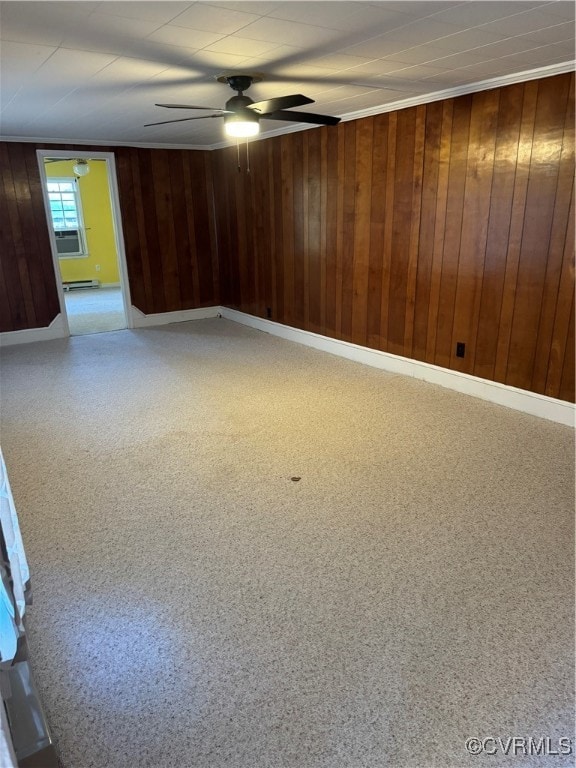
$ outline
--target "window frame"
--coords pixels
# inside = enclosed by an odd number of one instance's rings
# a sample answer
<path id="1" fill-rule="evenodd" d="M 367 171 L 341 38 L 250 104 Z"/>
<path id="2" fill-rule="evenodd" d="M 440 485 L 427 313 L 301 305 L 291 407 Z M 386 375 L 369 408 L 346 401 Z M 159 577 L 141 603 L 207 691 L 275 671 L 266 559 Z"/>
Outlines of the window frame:
<path id="1" fill-rule="evenodd" d="M 55 237 L 57 249 L 59 237 L 56 233 L 73 231 L 78 233 L 79 250 L 71 253 L 62 253 L 58 252 L 58 259 L 67 259 L 88 258 L 89 254 L 87 246 L 86 232 L 83 219 L 82 202 L 80 191 L 78 178 L 74 176 L 59 176 L 57 177 L 47 177 L 46 182 L 47 186 L 46 189 L 48 200 L 50 217 L 52 228 Z M 67 193 L 72 193 L 74 197 L 74 210 L 76 215 L 77 227 L 73 227 L 56 228 L 56 225 L 51 204 L 53 200 L 51 195 L 56 194 L 60 195 L 60 201 L 62 205 L 62 212 L 64 212 L 63 200 L 61 196 Z M 61 184 L 71 185 L 72 189 L 67 189 L 50 190 L 50 184 L 62 185 Z"/>

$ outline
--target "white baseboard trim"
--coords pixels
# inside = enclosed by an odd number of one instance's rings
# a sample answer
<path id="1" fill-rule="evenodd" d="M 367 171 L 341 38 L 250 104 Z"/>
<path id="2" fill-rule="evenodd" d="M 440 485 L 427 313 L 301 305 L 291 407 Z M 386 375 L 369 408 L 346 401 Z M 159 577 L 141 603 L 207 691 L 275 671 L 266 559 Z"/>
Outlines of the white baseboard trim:
<path id="1" fill-rule="evenodd" d="M 0 333 L 0 346 L 4 347 L 9 346 L 40 341 L 44 341 L 68 337 L 68 332 L 62 315 L 60 312 L 54 319 L 49 326 L 45 327 L 20 330 Z"/>
<path id="2" fill-rule="evenodd" d="M 216 306 L 153 314 L 146 315 L 132 305 L 131 310 L 133 328 L 141 328 L 189 321 L 216 317 L 221 311 L 220 307 Z"/>
<path id="3" fill-rule="evenodd" d="M 295 328 L 228 308 L 217 306 L 146 315 L 132 305 L 131 310 L 134 329 L 212 318 L 219 316 L 309 347 L 390 372 L 415 378 L 532 415 L 572 427 L 576 424 L 576 405 L 571 403 L 437 366 L 339 340 Z M 48 327 L 0 333 L 0 346 L 4 347 L 19 344 L 68 337 L 63 316 L 59 314 Z"/>
<path id="4" fill-rule="evenodd" d="M 219 312 L 225 318 L 262 331 L 326 352 L 390 372 L 409 376 L 500 405 L 555 422 L 573 427 L 576 421 L 576 405 L 564 401 L 472 376 L 467 374 L 376 350 L 283 325 L 273 321 L 260 318 L 235 310 L 220 306 Z"/>

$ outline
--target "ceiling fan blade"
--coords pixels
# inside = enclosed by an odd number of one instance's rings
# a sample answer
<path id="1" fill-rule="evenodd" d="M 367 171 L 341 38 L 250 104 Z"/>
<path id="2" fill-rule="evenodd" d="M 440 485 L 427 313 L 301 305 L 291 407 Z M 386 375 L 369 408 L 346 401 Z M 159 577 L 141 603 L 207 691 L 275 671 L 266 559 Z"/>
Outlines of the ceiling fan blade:
<path id="1" fill-rule="evenodd" d="M 279 110 L 268 114 L 262 115 L 262 119 L 267 119 L 309 123 L 332 126 L 336 125 L 340 122 L 341 118 L 332 116 L 303 112 L 284 110 Z"/>
<path id="2" fill-rule="evenodd" d="M 220 111 L 224 112 L 226 110 L 221 110 L 220 108 L 210 107 L 194 105 L 172 104 L 155 104 L 155 106 L 167 108 L 188 109 L 194 109 L 216 111 Z"/>
<path id="3" fill-rule="evenodd" d="M 269 113 L 288 108 L 300 106 L 314 102 L 314 100 L 300 94 L 296 94 L 255 102 L 249 105 L 249 108 L 262 116 Z"/>
<path id="4" fill-rule="evenodd" d="M 194 117 L 177 119 L 157 122 L 146 124 L 142 127 L 148 127 L 173 123 L 195 120 L 211 118 L 218 118 L 224 116 L 221 114 L 213 114 L 209 115 L 197 116 Z"/>

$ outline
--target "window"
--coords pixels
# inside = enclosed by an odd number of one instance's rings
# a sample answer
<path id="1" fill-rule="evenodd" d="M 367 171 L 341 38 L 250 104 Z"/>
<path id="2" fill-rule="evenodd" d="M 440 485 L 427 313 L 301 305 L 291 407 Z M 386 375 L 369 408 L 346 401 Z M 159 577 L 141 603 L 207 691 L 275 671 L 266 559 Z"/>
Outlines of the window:
<path id="1" fill-rule="evenodd" d="M 80 197 L 76 178 L 52 178 L 47 181 L 47 186 L 52 223 L 55 234 L 58 256 L 66 258 L 84 257 L 88 255 L 86 250 Z"/>

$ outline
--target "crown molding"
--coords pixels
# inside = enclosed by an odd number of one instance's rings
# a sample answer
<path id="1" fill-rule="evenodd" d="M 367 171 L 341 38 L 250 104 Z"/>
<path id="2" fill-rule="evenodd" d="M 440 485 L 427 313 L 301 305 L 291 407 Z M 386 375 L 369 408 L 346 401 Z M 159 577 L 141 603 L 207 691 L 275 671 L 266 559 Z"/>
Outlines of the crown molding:
<path id="1" fill-rule="evenodd" d="M 374 107 L 343 114 L 340 118 L 342 122 L 354 120 L 442 100 L 469 94 L 566 73 L 576 70 L 576 60 L 569 61 L 510 74 L 407 98 Z M 236 146 L 236 141 L 226 140 L 205 145 L 196 145 L 165 143 L 150 143 L 73 139 L 37 137 L 0 136 L 0 141 L 54 144 L 71 144 L 107 147 L 122 146 L 147 149 L 168 149 L 210 151 Z M 292 125 L 267 131 L 256 138 L 250 139 L 250 143 L 305 130 L 315 130 L 307 124 L 296 123 Z"/>
<path id="2" fill-rule="evenodd" d="M 199 150 L 203 151 L 212 149 L 213 145 L 193 145 L 169 143 L 154 143 L 126 142 L 109 140 L 91 139 L 55 138 L 19 136 L 4 136 L 0 135 L 0 142 L 8 142 L 31 143 L 56 145 L 67 144 L 72 144 L 80 146 L 117 147 L 128 147 L 148 149 L 174 149 Z"/>
<path id="3" fill-rule="evenodd" d="M 341 118 L 342 122 L 359 119 L 365 117 L 443 100 L 450 99 L 469 94 L 543 78 L 574 71 L 576 67 L 576 61 L 571 61 L 493 78 L 422 95 L 403 99 L 378 107 L 369 108 L 345 114 Z"/>
<path id="4" fill-rule="evenodd" d="M 341 116 L 341 122 L 354 120 L 433 102 L 514 84 L 570 72 L 576 70 L 576 60 L 558 64 L 489 79 L 421 95 L 401 99 L 387 104 L 347 113 Z M 282 135 L 311 129 L 309 125 L 296 123 L 289 127 L 274 129 L 257 138 L 250 139 L 252 141 L 258 141 Z M 220 149 L 232 146 L 231 141 L 224 141 L 213 144 L 207 147 L 211 150 Z"/>

